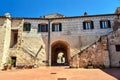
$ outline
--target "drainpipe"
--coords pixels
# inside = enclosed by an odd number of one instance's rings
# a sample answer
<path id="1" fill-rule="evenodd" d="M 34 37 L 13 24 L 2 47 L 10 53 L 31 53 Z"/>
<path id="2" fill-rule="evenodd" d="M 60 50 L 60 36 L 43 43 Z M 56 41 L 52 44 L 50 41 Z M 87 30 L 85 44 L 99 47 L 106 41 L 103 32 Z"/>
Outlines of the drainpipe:
<path id="1" fill-rule="evenodd" d="M 51 43 L 50 39 L 51 41 L 50 37 L 51 33 L 50 35 L 50 24 L 51 20 L 49 18 L 48 21 L 48 66 L 51 66 L 51 57 L 50 46 L 50 41 Z"/>

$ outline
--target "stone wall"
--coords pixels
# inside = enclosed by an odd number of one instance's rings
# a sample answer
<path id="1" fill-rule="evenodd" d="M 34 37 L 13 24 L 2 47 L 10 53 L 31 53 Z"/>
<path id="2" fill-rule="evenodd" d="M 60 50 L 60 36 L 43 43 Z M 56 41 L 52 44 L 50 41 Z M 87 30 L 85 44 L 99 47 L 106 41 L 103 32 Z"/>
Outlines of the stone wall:
<path id="1" fill-rule="evenodd" d="M 98 16 L 94 17 L 86 17 L 78 18 L 74 18 L 68 19 L 70 18 L 66 19 L 68 18 L 62 19 L 56 19 L 50 22 L 52 23 L 50 24 L 55 23 L 57 22 L 62 23 L 62 32 L 57 32 L 64 35 L 103 35 L 108 33 L 112 31 L 112 29 L 108 28 L 104 29 L 100 29 L 100 22 L 98 21 L 103 20 L 110 20 L 112 26 L 113 22 L 113 19 L 117 16 L 102 16 L 96 17 Z M 90 21 L 91 19 L 94 23 L 94 29 L 90 30 L 92 29 L 88 30 L 84 30 L 83 27 L 83 22 L 86 21 Z M 53 31 L 52 33 L 54 33 Z M 52 28 L 51 29 L 52 31 Z"/>
<path id="2" fill-rule="evenodd" d="M 109 54 L 107 46 L 107 38 L 108 37 L 105 36 L 101 37 L 98 41 L 91 45 L 88 46 L 90 47 L 88 47 L 80 52 L 80 53 L 76 55 L 71 58 L 71 66 L 74 67 L 89 67 L 87 66 L 92 65 L 94 67 L 109 67 Z"/>
<path id="3" fill-rule="evenodd" d="M 111 62 L 110 60 L 111 64 L 111 67 L 120 67 L 120 51 L 116 51 L 116 45 L 120 45 L 120 29 L 117 30 L 113 32 L 108 35 L 109 46 L 110 58 Z"/>
<path id="4" fill-rule="evenodd" d="M 17 44 L 13 47 L 10 49 L 10 56 L 14 56 L 18 59 L 17 60 L 16 64 L 18 65 L 29 64 L 33 64 L 37 63 L 39 65 L 47 65 L 43 62 L 46 61 L 46 57 L 45 50 L 42 49 L 45 49 L 44 43 L 41 38 L 43 38 L 38 36 L 40 35 L 36 35 L 36 36 L 31 32 L 33 31 L 34 33 L 34 29 L 32 29 L 30 33 L 28 32 L 24 32 L 23 34 L 23 25 L 24 21 L 22 20 L 11 20 L 13 21 L 12 26 L 12 30 L 16 30 L 17 28 L 18 32 L 18 37 Z M 12 40 L 11 38 L 11 42 L 12 44 Z"/>
<path id="5" fill-rule="evenodd" d="M 46 61 L 47 61 L 48 55 L 48 37 L 46 32 L 46 36 L 44 35 L 36 35 L 32 36 L 34 35 L 30 33 L 22 33 L 22 38 L 21 47 L 16 56 L 17 56 L 17 64 L 31 64 L 35 63 L 34 58 L 38 51 L 41 47 L 42 45 L 43 47 L 39 53 L 37 54 L 39 54 L 37 58 L 37 62 L 35 62 L 39 65 L 47 65 L 43 62 Z M 81 43 L 86 43 L 86 42 L 89 39 L 90 43 L 89 41 L 87 44 L 91 44 L 95 42 L 93 41 L 96 41 L 96 38 L 94 38 L 95 36 L 89 36 L 88 38 L 86 37 L 88 36 L 84 37 L 86 38 L 79 36 L 66 35 L 62 36 L 61 35 L 57 36 L 56 37 L 57 33 L 56 35 L 53 36 L 52 34 L 51 39 L 51 44 L 57 41 L 64 41 L 68 43 L 69 45 L 70 43 L 70 57 L 71 57 L 80 52 L 80 49 L 84 49 L 84 48 L 88 47 L 88 45 L 84 46 L 86 45 L 81 45 Z M 88 39 L 85 41 L 84 41 L 85 38 Z M 90 39 L 89 37 L 91 37 Z M 83 39 L 80 38 L 83 38 Z"/>
<path id="6" fill-rule="evenodd" d="M 1 52 L 2 56 L 1 54 L 1 59 L 2 59 L 0 63 L 1 63 L 1 66 L 0 67 L 3 68 L 3 66 L 6 62 L 7 63 L 9 55 L 10 39 L 11 31 L 11 22 L 9 18 L 6 18 L 3 24 L 3 26 L 1 26 L 1 30 L 0 28 L 1 32 L 4 32 L 0 35 L 2 36 L 0 37 L 2 41 L 0 42 L 2 42 L 1 45 L 3 48 L 0 48 L 4 51 Z"/>
<path id="7" fill-rule="evenodd" d="M 116 14 L 120 14 L 120 7 L 118 7 L 115 12 Z"/>
<path id="8" fill-rule="evenodd" d="M 90 45 L 89 46 L 89 47 L 82 50 L 81 51 L 79 54 L 77 54 L 71 58 L 71 66 L 74 67 L 87 67 L 89 64 L 90 62 L 93 66 L 97 67 L 95 66 L 100 67 L 120 67 L 120 51 L 117 51 L 116 49 L 116 45 L 119 45 L 120 47 L 120 23 L 119 25 L 120 20 L 119 19 L 115 19 L 114 22 L 113 27 L 114 31 L 111 32 L 105 36 L 100 37 L 100 40 L 95 42 L 94 44 Z"/>
<path id="9" fill-rule="evenodd" d="M 0 38 L 0 53 L 1 51 L 0 55 L 0 59 L 1 57 L 0 62 L 0 69 L 3 67 L 1 66 L 2 64 L 3 51 L 4 49 L 3 50 L 4 46 L 4 40 L 5 34 L 4 33 L 6 32 L 5 29 L 6 31 L 4 23 L 5 19 L 0 19 L 0 25 L 1 23 L 0 30 L 0 35 L 1 33 Z"/>
<path id="10" fill-rule="evenodd" d="M 23 37 L 22 40 L 21 47 L 18 51 L 17 56 L 16 54 L 17 58 L 17 61 L 18 59 L 17 64 L 33 64 L 37 63 L 39 65 L 47 65 L 43 62 L 46 61 L 46 55 L 47 57 L 45 50 L 45 44 L 41 38 L 39 37 Z"/>
<path id="11" fill-rule="evenodd" d="M 54 14 L 49 14 L 44 16 L 44 18 L 61 18 L 65 16 L 57 13 Z"/>
<path id="12" fill-rule="evenodd" d="M 61 35 L 63 36 L 59 35 L 57 37 L 57 32 L 56 35 L 51 35 L 51 46 L 52 44 L 53 43 L 57 41 L 63 41 L 67 42 L 70 46 L 70 55 L 71 57 L 80 52 L 80 49 L 83 49 L 87 47 L 91 44 L 98 40 L 99 38 L 100 37 L 91 35 L 87 36 L 82 36 L 68 35 Z"/>
<path id="13" fill-rule="evenodd" d="M 50 49 L 51 49 L 52 44 L 57 41 L 61 41 L 65 42 L 69 44 L 70 52 L 70 58 L 73 58 L 71 62 L 72 62 L 72 66 L 76 66 L 83 67 L 87 66 L 89 62 L 92 62 L 93 65 L 98 66 L 103 65 L 107 67 L 109 66 L 109 58 L 107 44 L 107 37 L 101 37 L 101 36 L 106 35 L 110 32 L 112 32 L 112 28 L 108 28 L 102 29 L 100 27 L 100 20 L 110 20 L 112 26 L 119 25 L 119 24 L 114 23 L 114 20 L 118 18 L 116 15 L 99 15 L 97 16 L 86 16 L 76 17 L 66 18 L 68 17 L 61 18 L 51 19 L 50 26 L 50 36 L 51 34 L 50 41 Z M 13 56 L 17 57 L 17 65 L 22 64 L 30 64 L 47 65 L 46 62 L 47 60 L 48 62 L 48 32 L 37 32 L 38 30 L 38 24 L 48 24 L 48 20 L 44 18 L 45 19 L 37 18 L 25 18 L 23 21 L 22 18 L 11 18 L 13 19 L 5 18 L 0 18 L 0 26 L 2 26 L 0 30 L 1 30 L 1 34 L 4 33 L 3 35 L 0 35 L 1 41 L 0 43 L 2 47 L 0 49 L 3 53 L 0 54 L 0 58 L 2 58 L 1 64 L 2 63 L 6 63 L 9 54 L 9 57 Z M 111 56 L 114 56 L 118 59 L 114 59 L 113 57 L 110 58 L 114 61 L 111 62 L 113 66 L 114 65 L 118 66 L 119 59 L 119 56 L 113 54 L 115 51 L 114 47 L 110 44 L 109 50 L 110 48 Z M 94 29 L 86 30 L 83 29 L 83 22 L 86 21 L 93 21 L 94 23 Z M 62 31 L 57 32 L 53 32 L 52 29 L 52 24 L 54 23 L 61 23 L 62 25 Z M 17 43 L 16 45 L 9 49 L 10 46 L 14 43 L 13 40 L 13 34 L 11 34 L 11 30 L 18 30 Z M 23 26 L 24 22 L 32 23 L 31 24 L 31 30 L 30 32 L 26 31 L 23 32 Z M 111 37 L 108 37 L 109 39 L 109 44 L 111 40 Z M 115 40 L 119 41 L 120 40 L 119 39 L 115 37 Z M 116 34 L 112 34 L 110 35 L 114 35 Z M 50 54 L 51 54 L 51 50 L 50 50 Z M 120 53 L 115 52 L 119 55 L 118 53 Z M 119 44 L 119 42 L 118 43 L 115 44 Z M 11 43 L 10 41 L 11 39 Z"/>
<path id="14" fill-rule="evenodd" d="M 71 18 L 57 19 L 51 20 L 50 24 L 50 28 L 51 34 L 56 35 L 56 33 L 60 35 L 78 35 L 76 36 L 83 35 L 96 35 L 100 36 L 98 35 L 103 35 L 107 34 L 113 30 L 110 28 L 101 29 L 100 26 L 100 20 L 110 20 L 112 26 L 113 22 L 113 20 L 117 17 L 113 15 L 111 16 L 101 16 L 89 17 Z M 43 36 L 45 32 L 41 33 L 37 33 L 38 25 L 38 24 L 43 23 L 44 23 L 48 24 L 48 20 L 34 19 L 25 19 L 24 22 L 28 22 L 31 23 L 32 30 L 29 32 L 33 34 L 33 35 L 37 35 L 42 34 Z M 94 23 L 94 29 L 86 30 L 83 29 L 83 22 L 86 21 L 90 21 L 91 19 Z M 52 32 L 52 23 L 61 23 L 62 25 L 62 31 L 60 32 Z"/>
<path id="15" fill-rule="evenodd" d="M 108 19 L 111 20 L 111 24 L 114 22 L 112 21 L 115 16 L 101 16 L 99 17 L 87 17 L 83 18 L 61 19 L 56 19 L 51 21 L 50 26 L 50 35 L 51 33 L 50 41 L 51 39 L 50 45 L 51 43 L 50 47 L 54 42 L 61 40 L 59 41 L 66 41 L 70 46 L 70 57 L 71 57 L 79 53 L 79 52 L 95 42 L 99 39 L 101 35 L 104 35 L 108 33 L 113 30 L 110 28 L 104 29 L 100 29 L 100 25 L 99 22 L 100 20 L 104 20 Z M 48 59 L 48 33 L 46 32 L 42 32 L 38 33 L 37 31 L 38 27 L 38 24 L 43 23 L 49 24 L 47 20 L 35 19 L 24 19 L 24 22 L 28 22 L 31 23 L 31 31 L 29 32 L 20 32 L 22 38 L 21 39 L 21 45 L 19 50 L 13 51 L 14 55 L 11 56 L 17 56 L 17 64 L 35 64 L 35 63 L 39 65 L 48 65 L 45 63 Z M 83 30 L 83 24 L 82 22 L 87 20 L 91 20 L 94 21 L 94 29 L 92 30 Z M 56 23 L 57 22 L 62 23 L 62 32 L 52 32 L 52 23 Z M 18 27 L 20 23 L 19 20 L 12 20 L 12 29 L 19 29 Z M 38 54 L 36 58 L 35 57 L 36 54 Z M 42 45 L 42 50 L 41 48 Z M 40 52 L 39 50 L 40 48 Z M 51 47 L 50 48 L 51 50 Z M 11 52 L 12 54 L 12 51 Z M 51 51 L 50 52 L 51 54 Z"/>

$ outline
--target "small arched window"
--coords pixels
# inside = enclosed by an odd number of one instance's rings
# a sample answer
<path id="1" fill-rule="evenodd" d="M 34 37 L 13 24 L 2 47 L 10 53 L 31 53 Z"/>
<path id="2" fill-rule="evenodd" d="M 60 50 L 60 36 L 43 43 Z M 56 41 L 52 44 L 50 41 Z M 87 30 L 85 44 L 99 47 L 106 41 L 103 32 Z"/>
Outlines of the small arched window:
<path id="1" fill-rule="evenodd" d="M 84 21 L 83 24 L 83 29 L 85 30 L 94 29 L 94 25 L 93 21 Z"/>
<path id="2" fill-rule="evenodd" d="M 31 31 L 31 24 L 29 23 L 24 23 L 23 27 L 23 31 Z"/>

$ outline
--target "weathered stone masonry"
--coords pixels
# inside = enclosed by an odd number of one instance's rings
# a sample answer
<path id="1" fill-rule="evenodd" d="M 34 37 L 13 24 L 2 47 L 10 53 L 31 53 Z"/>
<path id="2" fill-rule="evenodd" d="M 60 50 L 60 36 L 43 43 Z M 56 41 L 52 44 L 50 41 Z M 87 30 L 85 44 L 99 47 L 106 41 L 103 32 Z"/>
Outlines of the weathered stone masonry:
<path id="1" fill-rule="evenodd" d="M 0 67 L 3 68 L 4 64 L 7 63 L 10 58 L 16 60 L 15 64 L 18 65 L 27 65 L 32 64 L 32 65 L 36 64 L 38 66 L 44 66 L 48 65 L 53 66 L 58 65 L 60 66 L 69 65 L 73 67 L 87 67 L 89 63 L 89 62 L 93 65 L 97 67 L 101 66 L 110 67 L 119 67 L 120 65 L 120 52 L 116 50 L 116 46 L 117 44 L 119 48 L 120 42 L 119 31 L 120 21 L 119 16 L 120 16 L 118 8 L 115 14 L 92 15 L 79 16 L 75 17 L 66 17 L 62 15 L 58 14 L 55 14 L 47 15 L 42 18 L 16 18 L 12 17 L 11 18 L 9 14 L 6 14 L 6 16 L 1 16 L 0 19 L 0 52 L 1 50 L 0 56 L 1 60 L 0 61 L 1 66 Z M 65 59 L 65 63 L 58 64 L 57 62 L 58 56 L 60 52 L 63 52 L 64 54 Z M 29 24 L 30 28 L 26 31 L 24 31 L 24 25 L 25 23 Z M 49 20 L 50 22 L 50 39 L 48 39 L 48 31 L 47 31 L 49 24 Z M 47 30 L 43 32 L 38 32 L 39 27 L 42 30 Z M 43 28 L 42 27 L 43 26 L 44 27 L 45 24 L 47 29 Z M 37 26 L 40 24 L 41 26 L 41 27 Z M 103 28 L 101 28 L 101 25 L 103 25 Z M 48 40 L 50 40 L 50 43 L 48 43 Z M 84 30 L 85 26 L 87 26 L 86 29 L 85 28 Z M 51 51 L 48 51 L 48 47 L 49 49 Z M 54 28 L 53 26 L 54 23 Z M 59 26 L 57 25 L 60 24 Z"/>

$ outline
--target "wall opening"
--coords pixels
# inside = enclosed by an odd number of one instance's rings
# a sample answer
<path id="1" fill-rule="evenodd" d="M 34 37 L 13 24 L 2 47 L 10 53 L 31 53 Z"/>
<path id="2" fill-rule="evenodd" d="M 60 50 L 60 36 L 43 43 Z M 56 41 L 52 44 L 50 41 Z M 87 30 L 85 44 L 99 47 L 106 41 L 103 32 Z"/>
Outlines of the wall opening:
<path id="1" fill-rule="evenodd" d="M 120 52 L 120 45 L 115 45 L 117 53 L 118 52 Z"/>
<path id="2" fill-rule="evenodd" d="M 11 59 L 13 67 L 16 67 L 16 57 L 14 56 L 12 56 Z"/>
<path id="3" fill-rule="evenodd" d="M 11 43 L 10 48 L 14 47 L 16 45 L 18 38 L 18 30 L 12 30 L 11 33 Z"/>
<path id="4" fill-rule="evenodd" d="M 69 56 L 70 52 L 70 51 L 68 43 L 63 41 L 57 41 L 53 43 L 51 49 L 52 49 L 51 52 L 51 65 L 54 66 L 68 66 L 69 64 L 69 60 L 70 54 Z"/>

